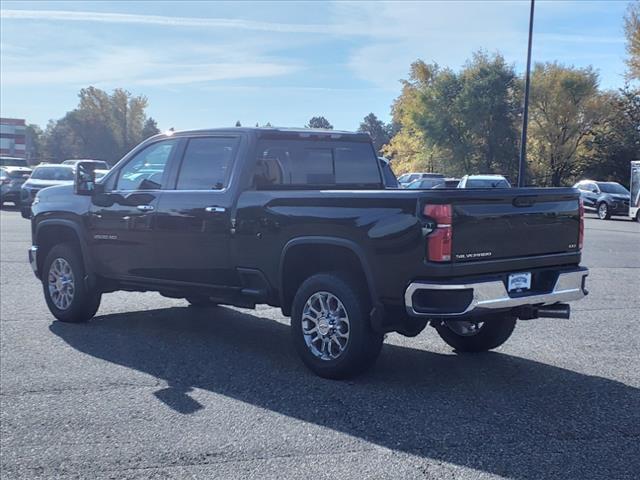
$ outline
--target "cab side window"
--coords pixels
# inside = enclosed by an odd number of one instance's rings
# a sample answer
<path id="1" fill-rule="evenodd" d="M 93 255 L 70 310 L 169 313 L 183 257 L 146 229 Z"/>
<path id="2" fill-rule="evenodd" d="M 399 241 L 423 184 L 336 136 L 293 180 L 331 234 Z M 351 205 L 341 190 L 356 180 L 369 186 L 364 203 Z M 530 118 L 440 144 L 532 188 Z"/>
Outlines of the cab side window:
<path id="1" fill-rule="evenodd" d="M 378 188 L 382 185 L 378 160 L 370 144 L 364 142 L 276 139 L 264 139 L 259 141 L 254 178 L 254 184 L 257 189 L 321 187 L 354 188 Z"/>
<path id="2" fill-rule="evenodd" d="M 595 183 L 589 182 L 585 184 L 584 185 L 581 189 L 586 191 L 595 193 L 599 190 L 598 189 Z"/>
<path id="3" fill-rule="evenodd" d="M 189 139 L 183 158 L 178 177 L 176 189 L 181 190 L 218 190 L 227 186 L 230 172 L 237 148 L 238 141 L 237 137 L 204 137 Z"/>
<path id="4" fill-rule="evenodd" d="M 152 144 L 134 156 L 119 172 L 116 189 L 125 191 L 142 190 L 154 190 L 162 188 L 164 175 L 167 164 L 173 153 L 179 140 L 177 139 L 171 139 Z"/>

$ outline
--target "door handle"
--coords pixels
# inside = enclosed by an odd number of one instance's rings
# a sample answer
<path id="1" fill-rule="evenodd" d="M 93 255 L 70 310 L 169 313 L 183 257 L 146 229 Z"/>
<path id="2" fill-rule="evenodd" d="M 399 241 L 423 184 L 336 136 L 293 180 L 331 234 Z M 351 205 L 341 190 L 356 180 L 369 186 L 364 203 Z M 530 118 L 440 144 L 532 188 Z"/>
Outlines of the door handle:
<path id="1" fill-rule="evenodd" d="M 227 210 L 223 207 L 215 206 L 210 206 L 205 208 L 205 211 L 209 213 L 223 213 Z"/>
<path id="2" fill-rule="evenodd" d="M 148 211 L 152 211 L 154 210 L 154 206 L 152 205 L 138 205 L 136 208 L 141 211 L 145 211 L 144 212 Z"/>

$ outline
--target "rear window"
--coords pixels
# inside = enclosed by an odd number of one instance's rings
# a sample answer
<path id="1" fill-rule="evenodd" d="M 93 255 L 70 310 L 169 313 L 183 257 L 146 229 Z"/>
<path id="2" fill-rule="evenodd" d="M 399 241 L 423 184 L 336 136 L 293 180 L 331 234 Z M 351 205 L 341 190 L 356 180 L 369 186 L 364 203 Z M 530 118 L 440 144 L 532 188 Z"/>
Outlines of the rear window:
<path id="1" fill-rule="evenodd" d="M 416 181 L 410 184 L 407 188 L 414 189 L 431 189 L 444 184 L 444 180 L 437 178 L 428 178 L 422 180 Z"/>
<path id="2" fill-rule="evenodd" d="M 269 139 L 258 142 L 257 160 L 254 175 L 254 184 L 258 189 L 297 187 L 308 187 L 377 188 L 381 186 L 380 172 L 377 157 L 369 143 L 350 142 L 295 140 L 281 140 Z"/>
<path id="3" fill-rule="evenodd" d="M 34 170 L 31 176 L 32 179 L 49 180 L 65 181 L 74 179 L 74 174 L 72 168 L 60 167 L 41 167 Z"/>
<path id="4" fill-rule="evenodd" d="M 31 171 L 25 170 L 17 170 L 19 171 L 14 170 L 10 171 L 2 172 L 2 176 L 5 177 L 16 179 L 23 178 L 28 178 L 30 175 Z"/>
<path id="5" fill-rule="evenodd" d="M 506 180 L 500 179 L 501 180 L 477 179 L 471 179 L 466 182 L 466 188 L 510 188 L 509 184 Z"/>

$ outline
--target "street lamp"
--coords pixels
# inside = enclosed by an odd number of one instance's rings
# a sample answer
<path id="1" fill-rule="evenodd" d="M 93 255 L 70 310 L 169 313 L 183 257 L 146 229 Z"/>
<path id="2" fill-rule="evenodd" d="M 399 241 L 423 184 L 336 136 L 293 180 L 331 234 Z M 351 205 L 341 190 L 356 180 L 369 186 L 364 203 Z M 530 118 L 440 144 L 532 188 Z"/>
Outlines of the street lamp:
<path id="1" fill-rule="evenodd" d="M 526 164 L 527 125 L 528 123 L 528 110 L 530 83 L 530 69 L 531 61 L 532 39 L 534 11 L 535 0 L 531 0 L 530 11 L 528 45 L 527 60 L 525 82 L 524 104 L 522 128 L 521 145 L 519 163 L 518 182 L 518 186 L 521 187 L 525 186 Z"/>

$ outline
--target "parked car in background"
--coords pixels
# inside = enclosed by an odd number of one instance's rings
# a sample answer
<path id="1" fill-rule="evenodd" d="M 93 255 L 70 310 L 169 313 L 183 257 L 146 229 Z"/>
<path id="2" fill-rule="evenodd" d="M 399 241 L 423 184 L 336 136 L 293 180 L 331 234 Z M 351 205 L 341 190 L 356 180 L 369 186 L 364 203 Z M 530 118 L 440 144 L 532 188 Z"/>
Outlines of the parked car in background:
<path id="1" fill-rule="evenodd" d="M 110 170 L 100 169 L 96 169 L 95 172 L 95 179 L 98 180 L 105 176 L 109 171 Z"/>
<path id="2" fill-rule="evenodd" d="M 22 158 L 5 156 L 0 156 L 0 167 L 9 166 L 14 166 L 28 168 L 29 166 L 27 160 Z"/>
<path id="3" fill-rule="evenodd" d="M 601 182 L 590 180 L 583 180 L 573 186 L 579 190 L 584 206 L 585 210 L 595 211 L 600 219 L 604 220 L 608 219 L 613 215 L 629 215 L 630 192 L 625 187 L 615 182 Z"/>
<path id="4" fill-rule="evenodd" d="M 419 179 L 426 178 L 438 178 L 443 179 L 444 175 L 437 173 L 427 173 L 421 172 L 423 173 L 408 173 L 401 175 L 398 179 L 399 184 L 400 182 L 401 187 L 405 188 L 411 183 Z"/>
<path id="5" fill-rule="evenodd" d="M 20 203 L 20 197 L 21 187 L 29 177 L 32 171 L 31 169 L 25 167 L 13 166 L 0 167 L 0 207 L 6 202 L 13 202 L 17 207 Z"/>
<path id="6" fill-rule="evenodd" d="M 63 161 L 61 165 L 67 165 L 74 166 L 81 162 L 90 162 L 94 164 L 96 169 L 109 170 L 110 168 L 107 162 L 101 160 L 79 159 L 69 159 Z"/>
<path id="7" fill-rule="evenodd" d="M 424 178 L 413 181 L 404 188 L 411 189 L 430 189 L 438 187 L 440 185 L 444 185 L 444 178 Z"/>
<path id="8" fill-rule="evenodd" d="M 458 184 L 456 188 L 511 188 L 511 185 L 505 177 L 501 175 L 464 175 Z"/>
<path id="9" fill-rule="evenodd" d="M 386 188 L 400 188 L 400 185 L 395 175 L 390 166 L 390 161 L 384 157 L 378 157 L 380 164 L 383 176 L 384 183 Z"/>
<path id="10" fill-rule="evenodd" d="M 74 169 L 71 165 L 53 164 L 44 164 L 35 167 L 30 177 L 21 187 L 20 198 L 21 213 L 24 218 L 30 218 L 31 214 L 31 205 L 37 193 L 44 188 L 59 185 L 72 185 L 74 178 Z"/>
<path id="11" fill-rule="evenodd" d="M 432 188 L 441 189 L 453 189 L 458 187 L 460 180 L 461 179 L 455 178 L 445 178 L 443 183 L 439 184 Z"/>

